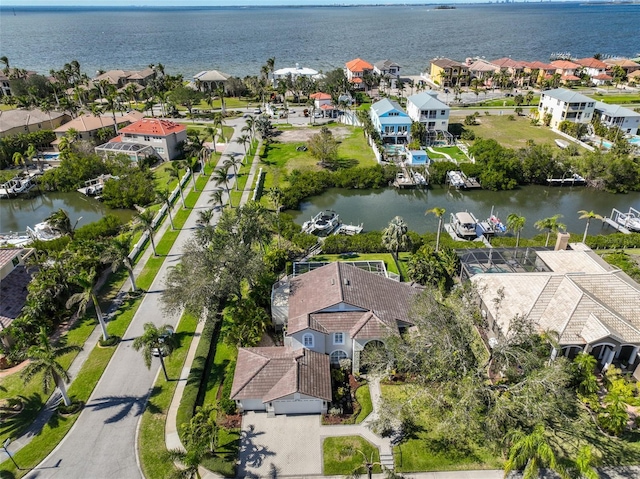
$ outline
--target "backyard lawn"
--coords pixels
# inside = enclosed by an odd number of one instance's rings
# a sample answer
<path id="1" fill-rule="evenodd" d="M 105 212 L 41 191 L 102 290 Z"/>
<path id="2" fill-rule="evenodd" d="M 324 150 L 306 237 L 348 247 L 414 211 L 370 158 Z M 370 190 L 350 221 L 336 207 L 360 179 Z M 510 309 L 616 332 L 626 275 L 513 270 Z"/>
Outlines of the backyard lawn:
<path id="1" fill-rule="evenodd" d="M 528 140 L 532 140 L 537 144 L 547 144 L 558 149 L 554 142 L 555 139 L 562 139 L 564 138 L 552 132 L 548 127 L 532 125 L 530 119 L 525 116 L 519 117 L 515 115 L 498 115 L 492 113 L 490 116 L 482 115 L 478 118 L 479 124 L 472 126 L 464 126 L 474 132 L 477 138 L 494 139 L 499 142 L 502 146 L 515 149 L 525 148 Z M 511 116 L 513 120 L 509 119 Z"/>
<path id="2" fill-rule="evenodd" d="M 330 437 L 325 439 L 323 443 L 323 449 L 324 475 L 350 475 L 356 471 L 360 474 L 367 473 L 364 464 L 364 458 L 359 451 L 363 453 L 369 462 L 373 457 L 373 462 L 380 462 L 379 455 L 377 448 L 360 436 L 345 436 L 343 437 Z M 381 468 L 377 464 L 373 469 L 373 473 L 381 473 Z"/>
<path id="3" fill-rule="evenodd" d="M 447 146 L 445 147 L 431 147 L 434 151 L 448 155 L 457 162 L 466 162 L 471 160 L 467 157 L 461 149 L 456 146 Z M 427 153 L 431 156 L 431 150 Z M 442 155 L 443 158 L 446 158 L 446 155 Z"/>

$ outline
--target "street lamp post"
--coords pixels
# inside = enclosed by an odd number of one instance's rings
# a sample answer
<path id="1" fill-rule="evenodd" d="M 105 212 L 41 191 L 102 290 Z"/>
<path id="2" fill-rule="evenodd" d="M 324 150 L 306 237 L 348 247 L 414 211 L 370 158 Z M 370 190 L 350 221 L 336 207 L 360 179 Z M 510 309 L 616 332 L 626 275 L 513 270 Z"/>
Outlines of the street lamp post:
<path id="1" fill-rule="evenodd" d="M 11 442 L 11 438 L 7 438 L 3 444 L 2 447 L 7 455 L 11 460 L 15 466 L 18 470 L 22 470 L 21 469 L 16 462 L 11 453 L 7 449 Z"/>

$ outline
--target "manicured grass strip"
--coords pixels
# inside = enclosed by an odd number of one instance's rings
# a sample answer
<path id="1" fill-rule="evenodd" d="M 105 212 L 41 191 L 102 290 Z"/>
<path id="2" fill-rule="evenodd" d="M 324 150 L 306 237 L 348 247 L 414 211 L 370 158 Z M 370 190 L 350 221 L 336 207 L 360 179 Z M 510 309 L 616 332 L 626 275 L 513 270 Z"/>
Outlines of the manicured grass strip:
<path id="1" fill-rule="evenodd" d="M 360 436 L 345 436 L 343 437 L 330 437 L 325 439 L 323 443 L 323 466 L 324 475 L 350 475 L 356 471 L 362 474 L 366 474 L 365 460 L 359 450 L 365 455 L 369 462 L 373 456 L 373 462 L 380 462 L 378 449 L 373 445 Z M 381 473 L 381 468 L 377 464 L 373 469 L 373 473 Z"/>
<path id="2" fill-rule="evenodd" d="M 366 384 L 359 387 L 356 391 L 355 395 L 356 399 L 360 405 L 361 409 L 356 418 L 355 419 L 355 423 L 358 424 L 362 422 L 373 410 L 373 406 L 369 386 Z"/>
<path id="3" fill-rule="evenodd" d="M 231 191 L 231 200 L 233 205 L 235 206 L 239 205 L 244 191 L 247 185 L 248 178 L 250 171 L 253 158 L 248 155 L 247 154 L 245 164 L 240 167 L 238 171 L 237 183 L 237 191 L 236 189 L 236 185 L 234 185 Z M 250 189 L 253 185 L 249 185 Z"/>
<path id="4" fill-rule="evenodd" d="M 147 479 L 159 479 L 166 478 L 174 468 L 173 463 L 167 458 L 165 442 L 165 428 L 166 416 L 177 385 L 176 381 L 166 381 L 164 375 L 160 373 L 154 386 L 141 420 L 139 434 L 139 453 L 142 470 Z M 197 320 L 192 316 L 185 314 L 181 319 L 176 332 L 180 342 L 178 348 L 169 356 L 165 360 L 167 371 L 169 378 L 175 378 L 179 377 L 197 325 Z"/>
<path id="5" fill-rule="evenodd" d="M 362 253 L 360 254 L 323 254 L 314 256 L 313 261 L 323 262 L 346 261 L 384 261 L 387 271 L 397 274 L 399 273 L 392 255 L 389 253 Z M 399 254 L 400 258 L 402 258 L 402 253 Z"/>

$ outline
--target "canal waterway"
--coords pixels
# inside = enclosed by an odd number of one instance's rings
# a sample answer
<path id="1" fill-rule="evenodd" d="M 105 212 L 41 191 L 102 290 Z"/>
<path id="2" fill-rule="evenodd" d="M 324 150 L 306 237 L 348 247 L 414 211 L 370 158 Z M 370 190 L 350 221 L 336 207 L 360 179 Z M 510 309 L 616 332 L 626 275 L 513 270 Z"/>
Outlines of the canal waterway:
<path id="1" fill-rule="evenodd" d="M 363 224 L 365 231 L 384 229 L 395 215 L 401 216 L 412 230 L 421 233 L 437 230 L 438 219 L 433 215 L 425 215 L 426 210 L 436 207 L 446 208 L 445 218 L 448 223 L 450 212 L 469 211 L 479 219 L 488 218 L 493 207 L 494 213 L 505 222 L 508 215 L 514 213 L 524 216 L 527 220 L 522 236 L 531 237 L 541 232 L 534 228 L 534 223 L 540 219 L 559 214 L 564 215 L 559 221 L 566 224 L 569 232 L 580 233 L 584 231 L 585 221 L 579 219 L 578 210 L 593 211 L 604 216 L 611 216 L 612 207 L 627 212 L 630 206 L 640 210 L 640 192 L 623 195 L 617 195 L 582 187 L 558 187 L 528 186 L 512 191 L 493 192 L 484 190 L 464 191 L 450 190 L 445 187 L 436 186 L 427 190 L 397 190 L 390 188 L 375 190 L 358 190 L 332 189 L 301 204 L 299 211 L 289 211 L 297 223 L 301 224 L 322 210 L 331 209 L 338 212 L 343 223 Z M 610 228 L 601 228 L 601 222 L 592 222 L 590 234 L 615 232 Z"/>
<path id="2" fill-rule="evenodd" d="M 73 225 L 79 219 L 77 228 L 99 220 L 107 214 L 113 214 L 126 222 L 133 216 L 134 212 L 130 210 L 116 210 L 108 208 L 102 203 L 94 198 L 90 198 L 77 192 L 49 192 L 30 198 L 0 199 L 0 232 L 4 233 L 20 231 L 25 231 L 28 226 L 32 227 L 36 224 L 41 222 L 53 212 L 61 208 L 67 212 Z"/>

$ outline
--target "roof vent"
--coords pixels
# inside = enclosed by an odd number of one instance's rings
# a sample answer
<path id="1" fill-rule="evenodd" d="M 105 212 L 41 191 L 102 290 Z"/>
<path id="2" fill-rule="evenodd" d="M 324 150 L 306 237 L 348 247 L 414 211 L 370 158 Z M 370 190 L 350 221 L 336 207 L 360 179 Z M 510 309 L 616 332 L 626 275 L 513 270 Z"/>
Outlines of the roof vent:
<path id="1" fill-rule="evenodd" d="M 348 286 L 349 284 L 350 286 L 350 282 L 349 279 L 345 278 L 344 281 L 344 285 Z"/>
<path id="2" fill-rule="evenodd" d="M 333 278 L 331 278 L 331 284 L 334 285 L 335 285 L 335 279 Z"/>

